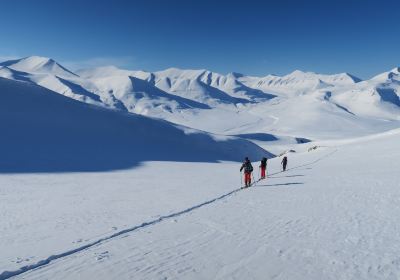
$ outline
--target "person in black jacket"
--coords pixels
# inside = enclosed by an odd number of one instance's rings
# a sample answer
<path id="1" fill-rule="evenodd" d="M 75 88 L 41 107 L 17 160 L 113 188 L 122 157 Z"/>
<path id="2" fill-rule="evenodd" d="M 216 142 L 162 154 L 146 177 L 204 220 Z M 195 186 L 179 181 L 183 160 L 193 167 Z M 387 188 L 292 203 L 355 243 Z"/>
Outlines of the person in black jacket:
<path id="1" fill-rule="evenodd" d="M 286 169 L 288 161 L 287 156 L 284 156 L 284 157 L 281 162 L 283 169 L 283 171 L 286 171 Z"/>
<path id="2" fill-rule="evenodd" d="M 267 158 L 265 157 L 263 157 L 261 161 L 260 166 L 259 166 L 261 170 L 261 179 L 265 179 L 266 177 L 266 172 L 267 162 Z"/>
<path id="3" fill-rule="evenodd" d="M 242 165 L 240 169 L 240 173 L 243 169 L 244 171 L 244 175 L 245 187 L 249 187 L 251 184 L 251 174 L 253 171 L 253 167 L 248 157 L 246 157 L 245 160 Z"/>

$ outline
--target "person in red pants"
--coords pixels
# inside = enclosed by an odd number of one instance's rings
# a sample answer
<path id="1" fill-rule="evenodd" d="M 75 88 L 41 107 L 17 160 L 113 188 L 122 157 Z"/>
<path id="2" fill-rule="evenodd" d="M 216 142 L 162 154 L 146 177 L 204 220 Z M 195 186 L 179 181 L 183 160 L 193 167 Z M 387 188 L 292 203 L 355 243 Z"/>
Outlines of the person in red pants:
<path id="1" fill-rule="evenodd" d="M 266 177 L 267 160 L 267 159 L 268 158 L 263 157 L 261 161 L 260 166 L 259 166 L 261 170 L 261 175 L 260 179 L 265 179 Z"/>
<path id="2" fill-rule="evenodd" d="M 240 169 L 240 173 L 244 168 L 244 175 L 245 187 L 249 187 L 251 184 L 251 174 L 253 171 L 253 167 L 248 157 L 246 157 L 245 160 L 242 165 Z"/>

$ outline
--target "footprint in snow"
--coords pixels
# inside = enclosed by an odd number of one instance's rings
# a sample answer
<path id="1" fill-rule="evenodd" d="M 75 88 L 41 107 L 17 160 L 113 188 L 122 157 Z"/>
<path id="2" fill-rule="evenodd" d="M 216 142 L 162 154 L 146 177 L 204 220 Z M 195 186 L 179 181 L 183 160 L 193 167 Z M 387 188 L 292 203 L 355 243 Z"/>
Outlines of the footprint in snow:
<path id="1" fill-rule="evenodd" d="M 94 254 L 97 261 L 101 261 L 109 258 L 110 257 L 109 252 L 110 251 L 103 251 L 105 252 L 97 253 Z"/>
<path id="2" fill-rule="evenodd" d="M 32 257 L 24 258 L 17 257 L 16 260 L 11 261 L 18 264 L 23 262 L 27 262 L 34 258 L 33 255 Z"/>

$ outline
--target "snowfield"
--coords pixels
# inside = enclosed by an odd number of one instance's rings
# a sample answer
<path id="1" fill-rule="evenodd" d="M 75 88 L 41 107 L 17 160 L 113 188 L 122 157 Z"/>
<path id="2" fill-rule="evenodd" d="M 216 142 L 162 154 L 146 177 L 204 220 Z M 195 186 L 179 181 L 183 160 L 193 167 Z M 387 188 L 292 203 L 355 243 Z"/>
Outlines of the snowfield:
<path id="1" fill-rule="evenodd" d="M 0 279 L 316 279 L 400 279 L 400 273 L 400 179 L 397 162 L 400 157 L 400 69 L 396 68 L 365 81 L 348 74 L 326 75 L 297 71 L 284 76 L 251 77 L 236 73 L 224 75 L 204 70 L 183 70 L 173 68 L 156 72 L 133 71 L 107 67 L 72 72 L 53 60 L 42 57 L 30 57 L 0 63 L 0 219 Z M 249 189 L 242 189 L 241 162 L 246 155 L 253 161 L 255 181 L 259 178 L 258 161 L 264 156 L 268 157 L 268 179 L 255 182 Z M 288 171 L 282 173 L 280 164 L 283 153 L 289 157 Z"/>
<path id="2" fill-rule="evenodd" d="M 2 229 L 2 267 L 12 271 L 29 264 L 37 263 L 53 255 L 60 254 L 115 234 L 115 236 L 92 246 L 53 261 L 46 265 L 15 277 L 28 279 L 244 279 L 397 279 L 400 275 L 399 245 L 400 200 L 399 179 L 396 162 L 399 156 L 400 130 L 371 140 L 360 140 L 350 144 L 318 148 L 307 153 L 305 145 L 299 152 L 289 154 L 289 171 L 280 173 L 279 158 L 269 160 L 269 178 L 248 189 L 240 190 L 239 163 L 169 163 L 149 162 L 137 169 L 107 173 L 86 173 L 55 175 L 1 175 L 2 212 L 9 222 Z M 4 271 L 0 279 L 8 279 Z M 210 204 L 200 205 L 214 199 Z"/>
<path id="3" fill-rule="evenodd" d="M 1 194 L 1 204 L 0 209 L 2 214 L 0 267 L 2 272 L 7 269 L 16 270 L 25 265 L 35 263 L 52 255 L 77 248 L 125 229 L 190 207 L 231 191 L 233 187 L 240 187 L 238 164 L 150 162 L 131 170 L 112 172 L 96 173 L 4 175 L 0 176 Z M 236 176 L 226 179 L 226 175 L 234 172 Z M 210 184 L 210 177 L 215 178 L 214 183 Z M 189 187 L 186 182 L 192 182 Z"/>

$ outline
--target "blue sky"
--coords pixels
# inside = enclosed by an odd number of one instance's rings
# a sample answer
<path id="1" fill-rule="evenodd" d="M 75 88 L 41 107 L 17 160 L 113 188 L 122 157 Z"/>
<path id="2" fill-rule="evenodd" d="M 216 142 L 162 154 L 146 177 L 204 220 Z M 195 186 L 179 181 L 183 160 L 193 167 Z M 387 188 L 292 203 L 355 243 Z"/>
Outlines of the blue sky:
<path id="1" fill-rule="evenodd" d="M 204 68 L 222 73 L 237 72 L 251 75 L 286 74 L 296 69 L 325 73 L 349 72 L 362 78 L 367 78 L 400 65 L 400 1 L 341 0 L 331 1 L 291 1 L 287 0 L 265 1 L 248 0 L 244 1 L 190 0 L 114 1 L 40 0 L 21 0 L 17 1 L 0 1 L 0 59 L 37 55 L 51 57 L 73 69 L 85 67 L 113 64 L 124 68 L 154 71 L 172 67 L 197 69 Z"/>

